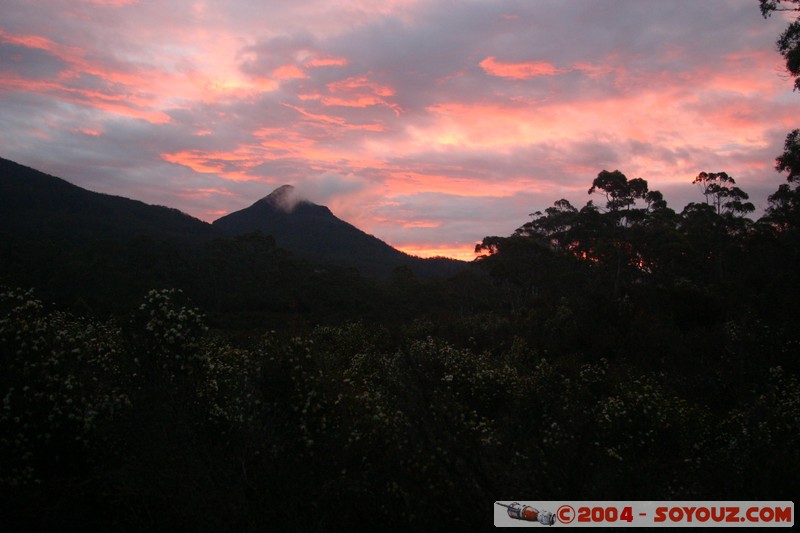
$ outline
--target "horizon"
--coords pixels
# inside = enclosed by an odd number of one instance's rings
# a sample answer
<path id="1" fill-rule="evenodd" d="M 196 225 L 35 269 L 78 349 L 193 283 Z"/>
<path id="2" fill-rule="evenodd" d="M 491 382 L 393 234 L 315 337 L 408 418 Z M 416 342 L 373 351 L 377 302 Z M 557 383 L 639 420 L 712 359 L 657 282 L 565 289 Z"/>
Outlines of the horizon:
<path id="1" fill-rule="evenodd" d="M 279 191 L 286 189 L 286 193 L 278 195 L 276 206 L 287 213 L 291 213 L 297 204 L 305 202 L 322 207 L 330 208 L 326 205 L 318 203 L 308 197 L 294 185 L 290 183 L 274 186 L 266 195 L 251 201 L 237 211 L 244 210 L 249 208 L 260 202 L 272 197 Z M 218 220 L 236 212 L 232 211 L 209 220 L 203 220 L 182 209 L 177 208 L 171 205 L 146 202 L 134 197 L 127 197 L 110 193 L 105 193 L 83 188 L 92 193 L 108 194 L 130 200 L 142 202 L 152 206 L 176 209 L 182 213 L 210 225 Z M 394 247 L 397 249 L 415 257 L 426 259 L 437 258 L 452 259 L 469 262 L 478 258 L 482 254 L 474 253 L 468 255 L 464 254 L 460 257 L 440 254 L 420 255 Z M 756 219 L 764 214 L 756 212 L 749 215 L 740 215 L 745 218 Z M 73 185 L 78 185 L 64 176 L 51 176 L 65 181 Z M 709 204 L 708 198 L 695 202 Z M 344 221 L 336 213 L 331 210 L 332 215 Z M 452 249 L 456 254 L 464 252 L 459 249 Z M 13 163 L 19 163 L 0 156 L 0 159 L 4 159 Z M 515 232 L 512 231 L 499 236 L 508 236 Z M 601 211 L 605 211 L 605 207 L 597 206 Z M 368 232 L 356 226 L 356 228 L 368 234 Z M 32 168 L 32 170 L 42 172 L 40 169 Z M 679 212 L 684 206 L 675 211 Z M 575 207 L 580 208 L 580 205 Z"/>
<path id="2" fill-rule="evenodd" d="M 768 196 L 785 180 L 773 167 L 788 131 L 797 127 L 798 102 L 775 42 L 788 20 L 779 14 L 763 20 L 756 1 L 715 0 L 679 5 L 654 1 L 598 1 L 571 6 L 555 1 L 531 3 L 461 2 L 400 0 L 379 5 L 356 0 L 331 6 L 324 2 L 278 2 L 266 7 L 236 0 L 220 6 L 198 1 L 83 0 L 76 2 L 11 0 L 0 24 L 0 135 L 4 157 L 94 191 L 172 207 L 208 222 L 248 206 L 284 184 L 358 228 L 411 255 L 474 259 L 474 245 L 487 235 L 509 235 L 530 216 L 564 197 L 578 207 L 595 198 L 586 193 L 600 170 L 618 170 L 661 191 L 673 209 L 704 199 L 691 182 L 699 172 L 728 172 L 762 212 Z"/>

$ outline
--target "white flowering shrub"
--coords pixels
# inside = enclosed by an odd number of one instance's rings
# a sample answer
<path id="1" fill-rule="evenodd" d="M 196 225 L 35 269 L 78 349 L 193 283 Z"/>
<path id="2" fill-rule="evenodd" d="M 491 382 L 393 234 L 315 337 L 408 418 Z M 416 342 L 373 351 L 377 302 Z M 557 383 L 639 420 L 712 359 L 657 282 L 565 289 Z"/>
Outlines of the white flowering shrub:
<path id="1" fill-rule="evenodd" d="M 591 467 L 598 462 L 592 443 L 597 432 L 593 411 L 597 399 L 607 394 L 609 387 L 606 378 L 607 362 L 603 360 L 595 364 L 585 363 L 578 369 L 570 367 L 548 358 L 541 358 L 538 362 L 526 372 L 526 380 L 520 390 L 521 396 L 518 411 L 526 414 L 524 422 L 518 422 L 518 444 L 524 457 L 519 463 L 519 468 L 544 489 L 556 494 L 564 494 L 590 482 L 587 475 Z"/>
<path id="2" fill-rule="evenodd" d="M 616 466 L 607 463 L 609 475 L 623 475 L 630 480 L 631 488 L 645 489 L 654 485 L 653 480 L 657 480 L 663 497 L 674 497 L 691 494 L 696 488 L 694 484 L 700 477 L 700 472 L 707 467 L 698 451 L 706 447 L 711 434 L 710 414 L 707 409 L 694 405 L 670 392 L 662 383 L 664 376 L 645 375 L 620 380 L 614 393 L 597 403 L 595 414 L 598 428 L 596 445 L 600 454 L 606 454 Z"/>
<path id="3" fill-rule="evenodd" d="M 664 432 L 680 426 L 685 422 L 682 416 L 685 406 L 680 399 L 668 396 L 660 385 L 651 377 L 641 376 L 621 382 L 616 393 L 599 401 L 596 407 L 596 417 L 599 427 L 602 431 L 601 436 L 607 445 L 605 452 L 611 457 L 619 461 L 629 460 L 633 457 L 642 457 L 648 449 L 653 447 Z"/>
<path id="4" fill-rule="evenodd" d="M 562 357 L 556 363 L 544 358 L 526 372 L 526 380 L 519 382 L 517 412 L 525 412 L 528 418 L 513 432 L 517 449 L 524 457 L 510 456 L 511 462 L 530 477 L 536 475 L 537 485 L 555 494 L 579 491 L 587 497 L 613 497 L 623 499 L 646 493 L 654 497 L 673 497 L 699 490 L 695 483 L 703 478 L 698 474 L 706 465 L 700 458 L 712 433 L 709 411 L 684 399 L 664 385 L 665 376 L 656 372 L 631 376 L 627 370 L 622 373 L 605 358 L 589 363 Z"/>
<path id="5" fill-rule="evenodd" d="M 137 362 L 142 365 L 147 378 L 161 377 L 172 383 L 180 377 L 204 372 L 207 364 L 206 355 L 200 349 L 200 344 L 204 334 L 208 331 L 203 314 L 188 303 L 181 290 L 177 289 L 150 290 L 133 316 L 133 340 L 138 350 Z"/>
<path id="6" fill-rule="evenodd" d="M 258 417 L 262 404 L 258 388 L 261 372 L 261 363 L 253 357 L 249 350 L 234 347 L 217 339 L 208 339 L 202 343 L 200 355 L 206 366 L 205 372 L 199 382 L 197 390 L 198 398 L 203 400 L 208 412 L 208 420 L 224 431 L 247 428 L 258 423 Z"/>
<path id="7" fill-rule="evenodd" d="M 128 396 L 123 392 L 119 364 L 123 345 L 120 330 L 113 325 L 84 318 L 76 318 L 60 312 L 50 312 L 28 291 L 17 289 L 0 289 L 0 361 L 3 371 L 0 375 L 0 485 L 13 486 L 40 482 L 45 476 L 76 465 L 94 445 L 103 422 L 113 417 L 129 406 Z"/>
<path id="8" fill-rule="evenodd" d="M 249 426 L 251 430 L 262 431 L 265 438 L 263 452 L 273 460 L 272 475 L 282 472 L 286 479 L 282 485 L 285 495 L 313 487 L 316 498 L 308 504 L 315 509 L 337 509 L 337 518 L 348 511 L 356 522 L 360 511 L 388 517 L 399 508 L 409 511 L 430 517 L 437 505 L 453 504 L 456 494 L 471 501 L 485 493 L 487 480 L 505 476 L 502 441 L 493 418 L 504 409 L 507 397 L 513 392 L 514 371 L 503 362 L 494 362 L 488 354 L 477 354 L 431 338 L 407 341 L 401 349 L 390 349 L 384 333 L 366 334 L 362 325 L 352 324 L 343 326 L 319 328 L 306 337 L 283 339 L 276 335 L 267 335 L 252 354 L 261 364 L 262 423 Z M 435 495 L 426 502 L 418 502 L 420 493 Z"/>
<path id="9" fill-rule="evenodd" d="M 273 334 L 266 334 L 255 350 L 256 355 L 262 362 L 264 368 L 261 392 L 270 425 L 283 437 L 282 444 L 292 450 L 294 455 L 299 458 L 313 456 L 317 448 L 321 443 L 318 439 L 328 431 L 326 407 L 331 403 L 327 395 L 325 377 L 314 356 L 314 343 L 312 339 L 296 337 L 286 340 L 279 339 Z"/>
<path id="10" fill-rule="evenodd" d="M 494 420 L 503 408 L 514 380 L 513 371 L 503 363 L 493 364 L 488 355 L 457 348 L 444 341 L 427 338 L 410 342 L 407 348 L 388 354 L 363 354 L 352 359 L 352 365 L 344 373 L 350 392 L 349 398 L 343 398 L 345 409 L 340 423 L 347 426 L 345 449 L 348 457 L 362 457 L 362 467 L 384 482 L 383 490 L 407 504 L 421 491 L 438 495 L 433 501 L 443 503 L 456 494 L 468 500 L 485 490 L 486 480 L 503 474 L 501 457 L 503 444 Z"/>
<path id="11" fill-rule="evenodd" d="M 714 428 L 713 439 L 708 447 L 707 460 L 711 472 L 725 472 L 729 490 L 738 490 L 752 497 L 763 497 L 764 492 L 794 494 L 800 485 L 797 474 L 800 464 L 800 383 L 796 375 L 788 373 L 780 366 L 765 368 L 764 375 L 758 379 L 759 386 L 750 391 L 750 399 L 745 404 L 732 408 L 719 418 Z"/>

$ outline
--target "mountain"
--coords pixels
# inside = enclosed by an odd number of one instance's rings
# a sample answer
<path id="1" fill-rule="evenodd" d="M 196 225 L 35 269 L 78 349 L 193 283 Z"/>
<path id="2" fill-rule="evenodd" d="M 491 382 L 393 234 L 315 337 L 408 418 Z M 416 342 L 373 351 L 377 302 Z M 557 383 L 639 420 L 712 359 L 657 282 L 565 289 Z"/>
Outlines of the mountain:
<path id="1" fill-rule="evenodd" d="M 88 191 L 58 178 L 5 159 L 0 160 L 0 285 L 35 287 L 40 297 L 67 305 L 79 312 L 115 312 L 127 309 L 151 288 L 173 287 L 189 289 L 202 265 L 197 259 L 217 234 L 211 225 L 171 208 L 150 205 L 130 199 Z"/>
<path id="2" fill-rule="evenodd" d="M 382 316 L 390 318 L 411 312 L 411 302 L 424 301 L 427 309 L 436 308 L 458 289 L 442 294 L 431 285 L 409 277 L 409 269 L 421 277 L 444 276 L 462 271 L 467 263 L 447 259 L 427 260 L 412 257 L 336 218 L 327 207 L 293 200 L 292 187 L 282 187 L 249 208 L 226 216 L 211 225 L 172 208 L 150 205 L 130 199 L 88 191 L 56 177 L 0 158 L 0 286 L 35 288 L 37 297 L 83 315 L 123 315 L 140 304 L 142 298 L 150 289 L 177 288 L 214 318 L 215 323 L 237 328 L 262 327 L 266 324 L 299 324 Z M 408 268 L 398 272 L 397 283 L 377 284 L 355 273 L 379 276 L 391 274 L 398 266 Z M 397 292 L 402 304 L 388 304 Z"/>
<path id="3" fill-rule="evenodd" d="M 0 270 L 0 275 L 35 270 L 42 271 L 28 281 L 59 274 L 54 265 L 74 258 L 75 268 L 60 271 L 64 277 L 89 261 L 112 262 L 118 270 L 122 261 L 142 263 L 145 257 L 159 256 L 148 270 L 161 277 L 161 266 L 171 261 L 184 269 L 206 268 L 187 258 L 187 254 L 214 239 L 239 236 L 259 231 L 274 238 L 278 246 L 297 256 L 315 262 L 357 269 L 362 275 L 386 277 L 398 267 L 407 267 L 417 275 L 425 277 L 452 275 L 463 269 L 467 263 L 446 259 L 422 259 L 410 256 L 334 216 L 328 208 L 306 201 L 296 201 L 293 186 L 280 187 L 248 208 L 232 213 L 209 224 L 173 208 L 150 205 L 131 199 L 89 191 L 61 179 L 0 157 L 0 248 L 6 263 Z M 163 283 L 175 283 L 177 275 L 163 279 Z"/>
<path id="4" fill-rule="evenodd" d="M 237 235 L 258 231 L 274 237 L 278 246 L 314 261 L 355 268 L 365 275 L 382 277 L 390 274 L 398 267 L 407 267 L 420 276 L 445 275 L 452 274 L 465 267 L 466 263 L 445 259 L 422 259 L 405 254 L 379 239 L 338 218 L 326 207 L 295 198 L 295 189 L 290 185 L 283 185 L 245 209 L 227 215 L 213 222 L 213 227 L 229 235 Z"/>
<path id="5" fill-rule="evenodd" d="M 128 238 L 144 236 L 185 240 L 209 237 L 215 232 L 210 225 L 172 208 L 149 205 L 136 200 L 89 191 L 58 178 L 8 160 L 0 158 L 0 233 L 29 238 L 43 238 L 76 241 Z"/>

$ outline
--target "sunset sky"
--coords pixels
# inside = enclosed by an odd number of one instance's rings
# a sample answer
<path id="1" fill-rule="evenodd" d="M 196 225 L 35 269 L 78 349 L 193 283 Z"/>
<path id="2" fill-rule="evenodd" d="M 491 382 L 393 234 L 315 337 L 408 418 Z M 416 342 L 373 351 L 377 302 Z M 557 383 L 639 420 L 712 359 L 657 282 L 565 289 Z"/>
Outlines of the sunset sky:
<path id="1" fill-rule="evenodd" d="M 772 169 L 789 130 L 800 127 L 800 96 L 794 92 L 774 43 L 788 21 L 779 15 L 763 20 L 756 0 L 584 0 L 580 1 L 296 0 L 3 0 L 0 15 L 0 155 L 92 190 L 174 207 L 207 221 L 248 206 L 282 184 L 293 184 L 309 200 L 329 206 L 337 216 L 409 253 L 471 258 L 475 243 L 487 235 L 507 235 L 529 219 L 528 214 L 565 197 L 579 208 L 592 198 L 586 193 L 599 171 L 619 169 L 630 178 L 640 177 L 662 191 L 673 209 L 704 198 L 691 181 L 700 171 L 727 171 L 760 209 L 784 179 Z"/>

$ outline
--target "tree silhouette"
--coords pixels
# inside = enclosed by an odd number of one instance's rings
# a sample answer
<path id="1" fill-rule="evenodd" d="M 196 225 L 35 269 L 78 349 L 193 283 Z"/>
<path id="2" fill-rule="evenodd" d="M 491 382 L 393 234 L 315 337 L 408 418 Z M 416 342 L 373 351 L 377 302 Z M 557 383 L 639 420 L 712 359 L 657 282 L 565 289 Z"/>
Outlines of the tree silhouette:
<path id="1" fill-rule="evenodd" d="M 553 206 L 546 209 L 544 215 L 540 211 L 530 214 L 534 219 L 515 230 L 518 235 L 533 237 L 539 237 L 549 242 L 550 245 L 562 250 L 567 249 L 571 241 L 569 233 L 577 219 L 578 211 L 567 199 L 562 199 L 555 202 Z"/>
<path id="2" fill-rule="evenodd" d="M 598 175 L 593 182 L 591 187 L 587 193 L 592 194 L 599 190 L 605 195 L 607 202 L 607 207 L 610 211 L 614 212 L 624 208 L 628 208 L 634 204 L 637 198 L 642 199 L 647 192 L 647 182 L 639 178 L 628 180 L 626 176 L 618 170 L 611 172 L 603 169 Z"/>
<path id="3" fill-rule="evenodd" d="M 787 173 L 787 183 L 781 184 L 776 192 L 768 197 L 769 205 L 762 220 L 781 230 L 785 230 L 791 227 L 800 228 L 800 130 L 796 129 L 787 135 L 783 153 L 776 158 L 776 170 Z"/>
<path id="4" fill-rule="evenodd" d="M 739 188 L 734 186 L 736 181 L 725 172 L 710 173 L 702 172 L 694 179 L 693 183 L 699 184 L 706 199 L 706 204 L 713 205 L 718 215 L 726 214 L 743 214 L 751 212 L 755 210 L 754 204 L 745 201 L 750 197 Z"/>
<path id="5" fill-rule="evenodd" d="M 764 217 L 760 220 L 780 230 L 800 227 L 800 183 L 793 188 L 787 184 L 780 185 L 778 190 L 768 198 L 769 204 Z M 791 23 L 777 41 L 778 51 L 786 58 L 787 69 L 793 77 L 797 78 L 795 82 L 795 90 L 800 89 L 800 40 L 800 17 Z M 787 181 L 791 183 L 800 182 L 800 131 L 796 128 L 786 136 L 783 154 L 777 157 L 775 168 L 780 172 L 787 172 Z M 771 16 L 772 12 L 800 12 L 800 0 L 759 0 L 761 12 L 764 18 Z"/>
<path id="6" fill-rule="evenodd" d="M 776 160 L 776 170 L 788 173 L 787 180 L 791 183 L 796 181 L 800 181 L 800 129 L 795 129 L 787 135 L 784 147 L 784 153 L 779 156 Z"/>
<path id="7" fill-rule="evenodd" d="M 795 90 L 800 89 L 800 50 L 800 19 L 795 19 L 786 29 L 781 35 L 776 43 L 778 50 L 785 59 L 787 69 L 792 77 L 797 78 L 794 84 Z M 771 16 L 772 12 L 800 12 L 800 0 L 759 0 L 761 12 L 764 18 Z"/>

